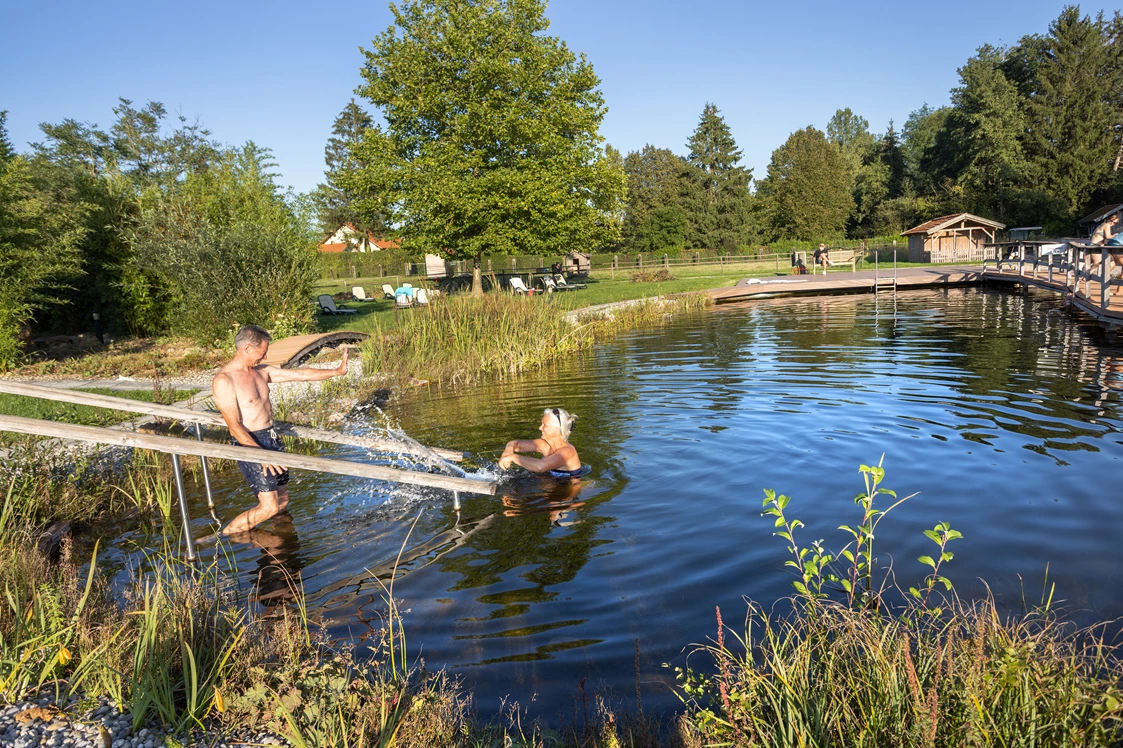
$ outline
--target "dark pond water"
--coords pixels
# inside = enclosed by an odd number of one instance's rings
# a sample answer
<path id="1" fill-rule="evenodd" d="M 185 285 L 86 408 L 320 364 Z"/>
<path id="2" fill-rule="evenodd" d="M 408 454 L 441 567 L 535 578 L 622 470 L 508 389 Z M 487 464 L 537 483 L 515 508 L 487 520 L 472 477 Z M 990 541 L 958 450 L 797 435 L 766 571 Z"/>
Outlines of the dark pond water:
<path id="1" fill-rule="evenodd" d="M 581 417 L 571 440 L 594 471 L 580 483 L 555 483 L 524 477 L 506 482 L 498 497 L 466 497 L 458 517 L 448 495 L 387 487 L 367 481 L 301 475 L 293 481 L 292 522 L 264 526 L 254 543 L 232 546 L 242 582 L 270 606 L 286 601 L 285 574 L 297 575 L 333 635 L 361 643 L 382 625 L 383 593 L 371 575 L 383 575 L 406 543 L 395 594 L 404 610 L 411 656 L 461 675 L 484 712 L 497 710 L 506 695 L 548 717 L 572 705 L 580 681 L 633 694 L 638 640 L 645 706 L 676 707 L 662 662 L 682 662 L 683 648 L 714 634 L 714 607 L 720 605 L 728 622 L 744 616 L 744 596 L 768 605 L 791 592 L 783 545 L 760 514 L 763 487 L 792 495 L 789 511 L 808 524 L 801 537 L 843 545 L 838 525 L 857 521 L 852 499 L 861 487 L 857 466 L 884 458 L 888 488 L 917 495 L 882 523 L 876 555 L 907 587 L 924 575 L 916 557 L 935 548 L 920 532 L 944 520 L 965 534 L 947 571 L 962 596 L 984 595 L 983 578 L 1006 609 L 1017 610 L 1023 596 L 1037 600 L 1046 574 L 1077 619 L 1089 621 L 1123 616 L 1117 548 L 1123 521 L 1123 444 L 1120 393 L 1123 353 L 1097 325 L 1063 308 L 1058 298 L 981 289 L 954 289 L 887 296 L 846 296 L 727 305 L 628 336 L 555 368 L 512 381 L 453 392 L 421 392 L 395 405 L 391 416 L 423 443 L 466 449 L 484 466 L 513 437 L 532 437 L 543 408 L 561 405 Z M 226 471 L 218 494 L 224 520 L 250 500 L 236 473 Z"/>

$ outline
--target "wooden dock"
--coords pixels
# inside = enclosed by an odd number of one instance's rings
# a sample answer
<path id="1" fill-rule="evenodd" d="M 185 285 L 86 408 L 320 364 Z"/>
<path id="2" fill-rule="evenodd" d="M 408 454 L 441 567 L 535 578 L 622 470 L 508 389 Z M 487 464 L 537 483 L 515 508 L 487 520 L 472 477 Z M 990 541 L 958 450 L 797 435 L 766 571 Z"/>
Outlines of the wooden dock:
<path id="1" fill-rule="evenodd" d="M 351 331 L 337 331 L 333 332 L 293 336 L 272 342 L 263 363 L 282 368 L 292 368 L 300 365 L 326 347 L 334 347 L 344 343 L 361 342 L 369 337 L 366 333 Z"/>
<path id="2" fill-rule="evenodd" d="M 936 266 L 925 268 L 910 267 L 897 270 L 895 274 L 889 269 L 829 273 L 823 276 L 802 275 L 786 277 L 747 279 L 740 281 L 732 288 L 716 289 L 706 292 L 717 303 L 726 303 L 750 299 L 798 295 L 818 295 L 844 293 L 871 293 L 877 290 L 938 287 L 979 284 L 983 279 L 983 269 L 977 266 Z"/>
<path id="3" fill-rule="evenodd" d="M 1123 254 L 1123 248 L 1090 246 L 1068 241 L 1063 252 L 1035 257 L 1033 243 L 1012 242 L 1013 254 L 1000 261 L 986 260 L 982 266 L 939 266 L 829 273 L 825 276 L 800 276 L 744 279 L 731 288 L 716 289 L 706 292 L 717 303 L 788 296 L 883 292 L 898 289 L 931 288 L 999 283 L 1038 287 L 1064 295 L 1072 304 L 1086 313 L 1108 324 L 1123 324 L 1123 295 L 1112 294 L 1123 286 L 1123 280 L 1110 278 L 1110 271 Z"/>

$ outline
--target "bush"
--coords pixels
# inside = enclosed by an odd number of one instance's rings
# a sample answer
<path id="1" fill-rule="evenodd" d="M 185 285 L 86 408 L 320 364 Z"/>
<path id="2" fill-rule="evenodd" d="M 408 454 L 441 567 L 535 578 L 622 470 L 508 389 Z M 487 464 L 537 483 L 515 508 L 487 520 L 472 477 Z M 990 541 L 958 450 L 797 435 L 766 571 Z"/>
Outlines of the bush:
<path id="1" fill-rule="evenodd" d="M 287 335 L 309 330 L 312 324 L 311 289 L 316 278 L 315 239 L 276 189 L 264 152 L 251 144 L 229 152 L 209 170 L 188 176 L 182 186 L 153 198 L 153 204 L 145 205 L 133 238 L 139 259 L 159 276 L 174 300 L 171 330 L 208 343 L 227 343 L 232 330 L 243 324 L 256 324 Z"/>
<path id="2" fill-rule="evenodd" d="M 643 270 L 634 272 L 631 277 L 631 281 L 634 283 L 657 282 L 670 281 L 675 279 L 667 269 L 660 269 L 658 270 Z"/>

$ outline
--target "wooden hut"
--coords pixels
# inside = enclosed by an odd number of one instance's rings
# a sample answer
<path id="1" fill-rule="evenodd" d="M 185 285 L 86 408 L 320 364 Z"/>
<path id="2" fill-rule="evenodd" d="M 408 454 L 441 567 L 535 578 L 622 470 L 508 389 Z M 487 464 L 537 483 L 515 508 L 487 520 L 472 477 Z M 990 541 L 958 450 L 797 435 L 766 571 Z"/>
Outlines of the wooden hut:
<path id="1" fill-rule="evenodd" d="M 428 278 L 437 279 L 448 277 L 453 275 L 452 264 L 440 257 L 432 254 L 425 254 L 425 260 L 426 274 Z"/>
<path id="2" fill-rule="evenodd" d="M 590 272 L 591 266 L 591 256 L 583 252 L 574 250 L 565 255 L 562 263 L 564 272 L 576 275 L 586 275 Z"/>
<path id="3" fill-rule="evenodd" d="M 1005 228 L 1004 224 L 967 213 L 960 213 L 936 218 L 903 232 L 908 238 L 908 261 L 917 263 L 930 262 L 934 263 L 949 262 L 980 262 L 993 255 L 994 250 L 985 245 L 993 244 L 996 231 Z"/>

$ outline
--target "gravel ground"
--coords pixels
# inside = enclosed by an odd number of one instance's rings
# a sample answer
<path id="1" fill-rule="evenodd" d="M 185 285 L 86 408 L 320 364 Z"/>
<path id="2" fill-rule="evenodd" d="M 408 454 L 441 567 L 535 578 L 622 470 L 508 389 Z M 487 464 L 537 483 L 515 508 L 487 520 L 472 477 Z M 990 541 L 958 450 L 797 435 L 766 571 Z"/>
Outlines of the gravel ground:
<path id="1" fill-rule="evenodd" d="M 210 748 L 222 748 L 226 746 L 289 746 L 287 740 L 273 734 L 236 730 L 229 734 L 211 733 L 206 735 L 197 730 L 188 735 L 177 735 L 168 740 L 165 731 L 156 725 L 143 727 L 134 733 L 132 728 L 133 718 L 129 713 L 122 713 L 112 701 L 104 698 L 92 705 L 73 699 L 61 713 L 44 720 L 26 720 L 27 710 L 37 707 L 51 707 L 51 698 L 41 698 L 0 707 L 0 745 L 15 748 L 31 748 L 37 746 L 48 748 L 156 748 L 160 746 L 206 746 Z"/>

